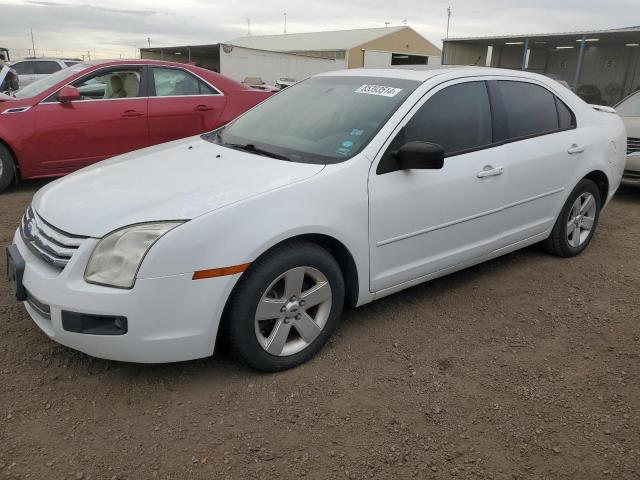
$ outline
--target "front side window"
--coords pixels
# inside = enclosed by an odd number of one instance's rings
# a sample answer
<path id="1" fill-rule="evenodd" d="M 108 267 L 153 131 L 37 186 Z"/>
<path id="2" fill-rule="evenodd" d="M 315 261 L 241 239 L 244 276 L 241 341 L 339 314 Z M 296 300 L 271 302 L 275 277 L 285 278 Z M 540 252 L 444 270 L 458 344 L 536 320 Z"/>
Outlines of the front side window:
<path id="1" fill-rule="evenodd" d="M 72 84 L 79 90 L 83 100 L 111 99 L 134 98 L 140 96 L 140 90 L 142 74 L 142 67 L 130 67 L 126 68 L 102 70 L 81 79 Z"/>
<path id="2" fill-rule="evenodd" d="M 555 97 L 550 91 L 536 84 L 514 81 L 498 81 L 496 84 L 501 97 L 504 110 L 508 136 L 510 140 L 553 132 L 559 129 L 559 121 Z"/>
<path id="3" fill-rule="evenodd" d="M 378 173 L 386 173 L 398 169 L 393 153 L 406 143 L 414 141 L 430 142 L 440 145 L 444 148 L 446 157 L 487 146 L 492 143 L 492 124 L 490 104 L 485 81 L 476 81 L 454 85 L 443 89 L 436 93 L 426 101 L 393 140 L 383 157 L 378 168 Z"/>
<path id="4" fill-rule="evenodd" d="M 35 73 L 34 62 L 30 61 L 25 61 L 21 62 L 18 62 L 12 65 L 12 69 L 13 67 L 19 75 L 30 75 Z"/>
<path id="5" fill-rule="evenodd" d="M 619 115 L 623 117 L 640 117 L 640 92 L 638 92 L 633 95 L 627 98 L 620 103 L 616 106 L 616 110 Z"/>
<path id="6" fill-rule="evenodd" d="M 34 70 L 35 74 L 51 74 L 58 71 L 62 69 L 62 68 L 57 62 L 53 61 L 36 61 L 34 65 Z"/>
<path id="7" fill-rule="evenodd" d="M 162 97 L 167 96 L 213 95 L 217 93 L 208 85 L 193 75 L 183 70 L 166 68 L 157 68 L 153 67 L 153 74 L 156 96 Z"/>
<path id="8" fill-rule="evenodd" d="M 318 76 L 298 83 L 269 98 L 224 128 L 202 138 L 234 148 L 260 150 L 265 154 L 278 155 L 292 161 L 304 163 L 327 164 L 339 163 L 353 157 L 365 147 L 404 101 L 421 84 L 416 81 L 402 79 L 358 76 Z"/>

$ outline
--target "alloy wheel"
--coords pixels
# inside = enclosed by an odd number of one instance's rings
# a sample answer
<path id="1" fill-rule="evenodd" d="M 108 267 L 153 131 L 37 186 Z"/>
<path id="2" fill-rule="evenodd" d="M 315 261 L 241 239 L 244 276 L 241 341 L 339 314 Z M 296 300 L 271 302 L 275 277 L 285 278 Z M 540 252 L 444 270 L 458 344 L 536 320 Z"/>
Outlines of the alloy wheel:
<path id="1" fill-rule="evenodd" d="M 573 204 L 568 216 L 566 233 L 568 242 L 571 247 L 577 248 L 587 241 L 592 231 L 594 226 L 597 207 L 595 198 L 590 192 L 585 192 L 578 197 Z"/>
<path id="2" fill-rule="evenodd" d="M 257 340 L 264 350 L 274 356 L 287 356 L 296 354 L 310 345 L 322 331 L 326 324 L 331 311 L 332 297 L 331 287 L 325 275 L 317 269 L 306 266 L 299 266 L 286 271 L 273 281 L 262 296 L 256 309 L 255 318 L 255 332 Z"/>

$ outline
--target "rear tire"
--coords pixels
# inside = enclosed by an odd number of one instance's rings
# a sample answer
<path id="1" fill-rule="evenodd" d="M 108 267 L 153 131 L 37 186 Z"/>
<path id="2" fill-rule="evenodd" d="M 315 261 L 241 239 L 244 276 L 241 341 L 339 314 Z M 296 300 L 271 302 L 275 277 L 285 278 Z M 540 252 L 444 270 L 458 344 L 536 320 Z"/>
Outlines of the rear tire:
<path id="1" fill-rule="evenodd" d="M 15 167 L 13 157 L 11 153 L 4 145 L 0 144 L 0 193 L 10 186 L 13 181 L 15 177 Z"/>
<path id="2" fill-rule="evenodd" d="M 330 253 L 318 245 L 302 241 L 291 241 L 273 248 L 255 261 L 240 280 L 226 308 L 223 326 L 223 337 L 233 354 L 244 364 L 259 371 L 272 372 L 293 368 L 312 358 L 328 340 L 337 325 L 343 309 L 345 292 L 344 281 L 340 267 Z"/>
<path id="3" fill-rule="evenodd" d="M 592 180 L 582 179 L 570 194 L 556 222 L 550 235 L 542 244 L 543 248 L 549 252 L 562 257 L 572 257 L 578 255 L 587 248 L 597 228 L 601 206 L 600 192 L 597 186 Z"/>

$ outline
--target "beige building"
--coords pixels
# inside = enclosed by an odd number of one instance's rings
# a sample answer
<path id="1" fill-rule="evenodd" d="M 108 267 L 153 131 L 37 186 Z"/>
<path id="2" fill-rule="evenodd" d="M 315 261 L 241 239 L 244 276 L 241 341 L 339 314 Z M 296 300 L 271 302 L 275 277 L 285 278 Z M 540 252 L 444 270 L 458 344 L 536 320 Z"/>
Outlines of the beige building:
<path id="1" fill-rule="evenodd" d="M 346 68 L 357 68 L 367 66 L 373 58 L 378 64 L 381 60 L 380 53 L 385 53 L 389 61 L 387 66 L 398 65 L 423 65 L 439 63 L 441 51 L 435 45 L 408 26 L 389 27 L 332 31 L 254 36 L 246 36 L 230 40 L 226 44 L 247 48 L 302 55 L 335 60 L 344 60 Z"/>

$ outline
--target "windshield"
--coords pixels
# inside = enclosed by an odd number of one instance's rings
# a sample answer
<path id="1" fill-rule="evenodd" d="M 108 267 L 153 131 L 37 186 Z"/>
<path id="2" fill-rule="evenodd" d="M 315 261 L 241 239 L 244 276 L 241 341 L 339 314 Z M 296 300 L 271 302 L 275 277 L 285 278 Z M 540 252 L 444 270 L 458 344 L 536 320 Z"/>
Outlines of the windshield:
<path id="1" fill-rule="evenodd" d="M 615 107 L 616 111 L 620 116 L 625 117 L 640 117 L 640 92 L 637 92 L 623 101 Z"/>
<path id="2" fill-rule="evenodd" d="M 203 137 L 207 140 L 234 148 L 239 148 L 268 156 L 304 163 L 328 164 L 341 162 L 353 156 L 364 148 L 411 92 L 417 88 L 419 82 L 399 79 L 345 76 L 322 76 L 312 78 L 292 86 L 263 102 L 227 126 Z"/>
<path id="3" fill-rule="evenodd" d="M 70 67 L 60 70 L 30 84 L 15 93 L 15 97 L 20 99 L 27 98 L 39 95 L 58 83 L 61 82 L 77 73 L 82 71 L 89 67 L 90 65 L 84 63 L 80 63 Z"/>

